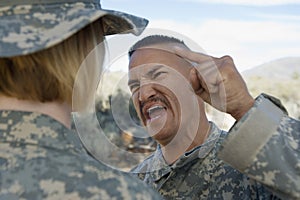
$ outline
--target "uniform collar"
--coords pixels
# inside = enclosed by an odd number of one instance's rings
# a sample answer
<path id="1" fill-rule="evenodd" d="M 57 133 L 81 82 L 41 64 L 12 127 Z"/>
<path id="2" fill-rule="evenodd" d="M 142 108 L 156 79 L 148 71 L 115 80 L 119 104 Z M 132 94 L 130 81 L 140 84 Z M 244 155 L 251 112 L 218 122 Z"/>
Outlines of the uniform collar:
<path id="1" fill-rule="evenodd" d="M 208 137 L 202 145 L 196 147 L 190 151 L 181 156 L 176 162 L 171 165 L 168 165 L 163 157 L 161 149 L 159 145 L 158 145 L 157 149 L 154 153 L 152 158 L 149 163 L 148 166 L 149 167 L 151 166 L 152 171 L 153 171 L 150 176 L 151 176 L 153 180 L 157 181 L 172 171 L 173 169 L 180 168 L 190 163 L 196 159 L 202 159 L 206 158 L 209 153 L 214 149 L 218 148 L 219 145 L 217 141 L 219 140 L 220 136 L 224 131 L 220 130 L 213 122 L 210 122 L 211 126 L 210 133 Z M 212 152 L 216 153 L 216 150 Z M 154 169 L 159 169 L 155 171 L 154 170 Z"/>

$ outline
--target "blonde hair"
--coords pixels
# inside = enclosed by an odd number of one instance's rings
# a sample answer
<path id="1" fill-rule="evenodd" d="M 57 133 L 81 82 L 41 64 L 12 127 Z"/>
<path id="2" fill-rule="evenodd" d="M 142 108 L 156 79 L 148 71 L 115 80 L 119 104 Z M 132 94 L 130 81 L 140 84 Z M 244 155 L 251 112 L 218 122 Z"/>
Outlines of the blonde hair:
<path id="1" fill-rule="evenodd" d="M 49 102 L 53 101 L 66 102 L 71 104 L 73 87 L 76 74 L 82 62 L 91 50 L 93 50 L 95 46 L 104 40 L 102 25 L 103 24 L 98 21 L 89 25 L 62 42 L 52 47 L 32 54 L 7 58 L 0 58 L 0 95 L 26 100 L 30 100 L 42 102 Z M 105 51 L 98 56 L 104 56 Z"/>

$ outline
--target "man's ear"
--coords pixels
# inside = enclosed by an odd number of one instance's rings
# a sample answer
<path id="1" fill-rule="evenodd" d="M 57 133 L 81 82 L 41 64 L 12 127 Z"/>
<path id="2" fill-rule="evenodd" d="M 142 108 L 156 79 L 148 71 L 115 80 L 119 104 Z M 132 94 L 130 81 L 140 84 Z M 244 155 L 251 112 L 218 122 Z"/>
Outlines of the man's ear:
<path id="1" fill-rule="evenodd" d="M 203 87 L 201 85 L 201 80 L 199 78 L 198 73 L 196 69 L 196 68 L 193 67 L 189 69 L 189 80 L 193 90 L 196 92 L 200 90 L 198 89 Z"/>

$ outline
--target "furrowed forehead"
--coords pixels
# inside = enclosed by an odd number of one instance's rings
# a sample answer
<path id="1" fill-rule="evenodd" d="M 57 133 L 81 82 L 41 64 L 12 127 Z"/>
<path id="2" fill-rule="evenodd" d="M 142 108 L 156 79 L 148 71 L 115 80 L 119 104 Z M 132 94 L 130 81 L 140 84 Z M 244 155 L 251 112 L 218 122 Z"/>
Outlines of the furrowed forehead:
<path id="1" fill-rule="evenodd" d="M 189 49 L 187 47 L 182 44 L 178 43 L 168 43 L 164 44 L 158 44 L 145 46 L 137 49 L 134 52 L 131 56 L 129 62 L 129 69 L 145 64 L 155 63 L 159 63 L 163 60 L 166 61 L 167 59 L 171 60 L 175 59 L 176 61 L 177 59 L 188 63 L 188 66 L 193 66 L 193 64 L 189 61 L 184 58 L 183 58 L 175 53 L 175 47 L 185 48 Z M 170 58 L 165 59 L 165 56 L 167 56 Z"/>

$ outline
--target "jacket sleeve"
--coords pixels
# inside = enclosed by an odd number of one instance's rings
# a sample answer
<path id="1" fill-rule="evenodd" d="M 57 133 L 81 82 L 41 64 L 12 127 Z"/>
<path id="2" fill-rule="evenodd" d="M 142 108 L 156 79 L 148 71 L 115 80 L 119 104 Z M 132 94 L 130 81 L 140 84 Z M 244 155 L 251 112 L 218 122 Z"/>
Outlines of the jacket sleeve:
<path id="1" fill-rule="evenodd" d="M 248 176 L 263 184 L 275 194 L 284 199 L 300 199 L 300 121 L 288 117 L 283 107 L 278 102 L 274 101 L 266 95 L 262 94 L 257 98 L 254 106 L 231 128 L 227 137 L 223 142 L 218 155 L 221 159 Z"/>

